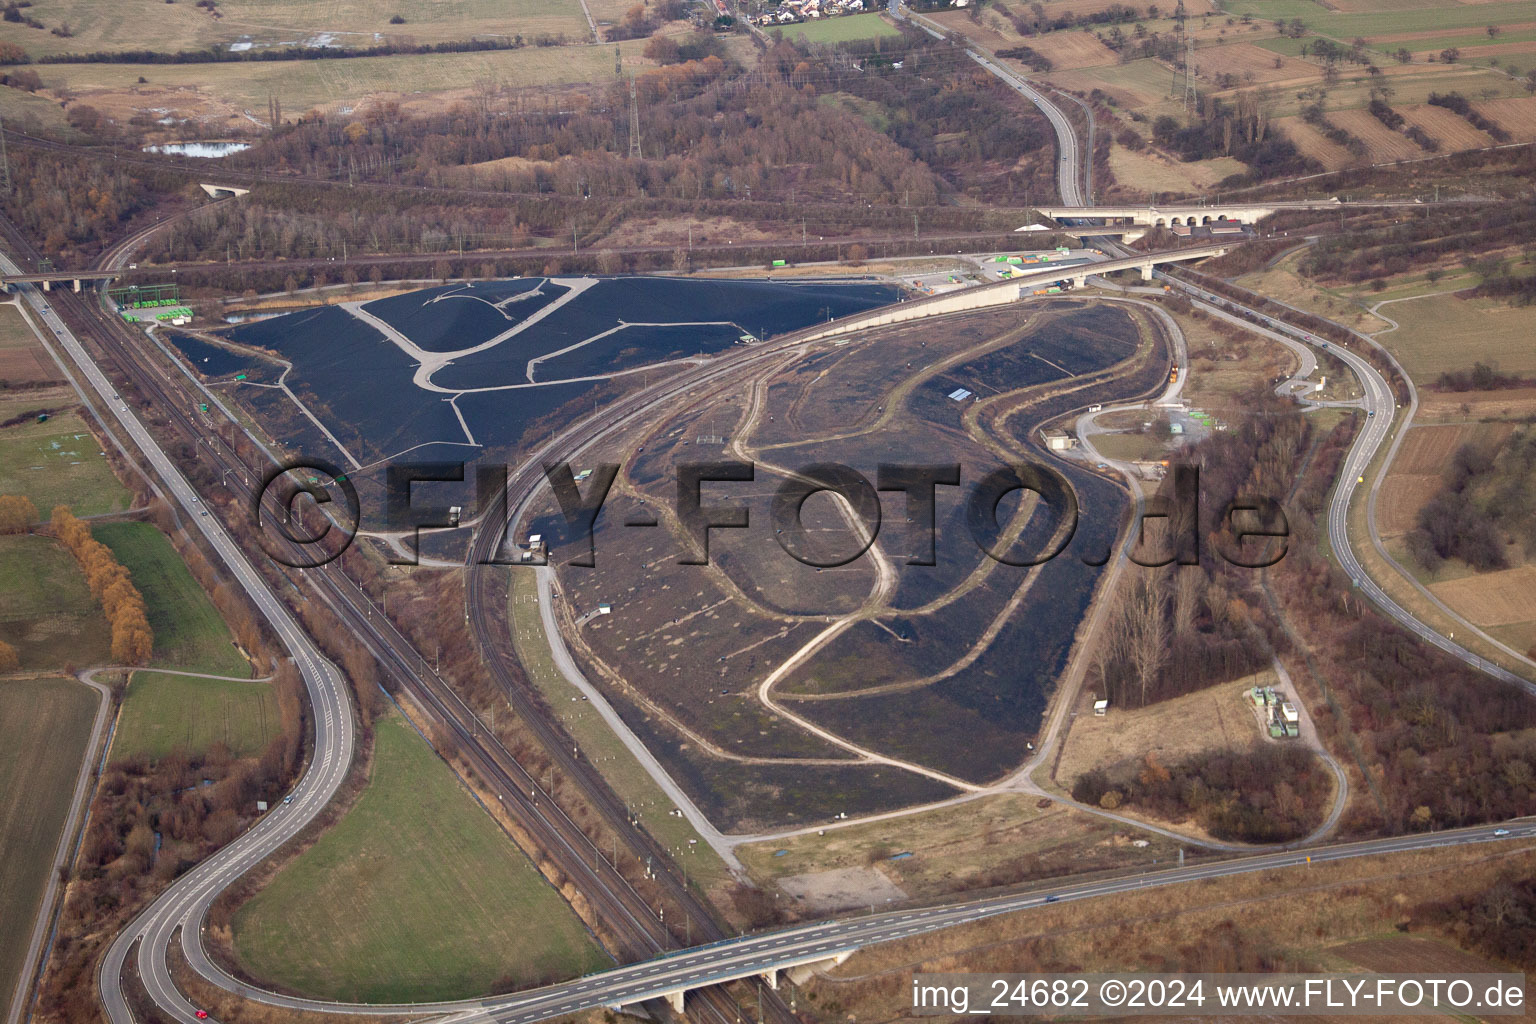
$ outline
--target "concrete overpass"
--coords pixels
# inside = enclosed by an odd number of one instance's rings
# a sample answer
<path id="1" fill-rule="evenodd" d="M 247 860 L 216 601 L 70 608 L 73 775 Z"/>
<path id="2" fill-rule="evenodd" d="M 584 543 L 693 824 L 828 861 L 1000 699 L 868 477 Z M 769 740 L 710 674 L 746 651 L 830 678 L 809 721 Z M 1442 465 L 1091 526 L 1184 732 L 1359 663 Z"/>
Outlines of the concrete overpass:
<path id="1" fill-rule="evenodd" d="M 112 281 L 119 275 L 120 271 L 88 270 L 85 271 L 54 271 L 35 273 L 24 273 L 0 276 L 0 285 L 7 294 L 14 292 L 15 285 L 23 283 L 41 284 L 43 291 L 50 291 L 52 283 L 72 282 L 73 291 L 81 292 L 82 282 Z"/>
<path id="2" fill-rule="evenodd" d="M 654 980 L 630 986 L 624 994 L 608 1005 L 610 1009 L 617 1010 L 656 998 L 665 998 L 677 1014 L 685 1013 L 685 994 L 695 989 L 758 976 L 772 989 L 777 989 L 781 970 L 797 986 L 803 984 L 814 974 L 840 965 L 861 948 L 862 943 L 856 942 L 833 942 L 820 945 L 810 951 L 784 951 L 764 958 L 759 951 L 737 958 L 728 955 L 705 973 L 669 971 L 665 965 L 651 968 Z"/>
<path id="3" fill-rule="evenodd" d="M 1075 206 L 1036 207 L 1041 214 L 1057 221 L 1081 219 L 1101 220 L 1109 224 L 1126 224 L 1144 227 L 1209 225 L 1227 221 L 1252 223 L 1267 216 L 1287 210 L 1333 210 L 1345 205 L 1336 199 L 1324 201 L 1207 204 L 1185 203 L 1143 206 L 1128 205 L 1083 207 Z M 1365 207 L 1376 204 L 1357 204 Z"/>
<path id="4" fill-rule="evenodd" d="M 1143 280 L 1151 280 L 1153 268 L 1158 265 L 1223 255 L 1238 243 L 1231 242 L 1136 254 L 1126 257 L 1070 266 L 1041 266 L 1007 280 L 887 306 L 832 322 L 825 329 L 804 338 L 810 341 L 927 317 L 1005 304 L 1032 296 L 1035 291 L 1059 281 L 1069 282 L 1075 287 L 1082 288 L 1090 277 L 1126 270 L 1139 270 Z"/>

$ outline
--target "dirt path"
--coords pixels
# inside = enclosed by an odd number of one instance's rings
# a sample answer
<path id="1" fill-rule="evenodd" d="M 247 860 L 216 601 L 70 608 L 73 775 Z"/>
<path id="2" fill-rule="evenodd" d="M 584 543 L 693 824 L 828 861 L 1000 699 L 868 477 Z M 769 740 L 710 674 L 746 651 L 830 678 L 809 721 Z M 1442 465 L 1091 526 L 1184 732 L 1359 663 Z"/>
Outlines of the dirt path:
<path id="1" fill-rule="evenodd" d="M 16 984 L 5 1020 L 6 1024 L 17 1024 L 27 1015 L 23 1012 L 31 1003 L 33 980 L 37 976 L 43 951 L 50 943 L 62 885 L 60 879 L 61 870 L 71 863 L 90 797 L 94 791 L 95 768 L 105 751 L 107 726 L 112 717 L 113 703 L 110 690 L 94 678 L 99 669 L 91 669 L 78 673 L 76 679 L 98 692 L 99 702 L 92 729 L 77 776 L 67 816 L 60 834 Z"/>

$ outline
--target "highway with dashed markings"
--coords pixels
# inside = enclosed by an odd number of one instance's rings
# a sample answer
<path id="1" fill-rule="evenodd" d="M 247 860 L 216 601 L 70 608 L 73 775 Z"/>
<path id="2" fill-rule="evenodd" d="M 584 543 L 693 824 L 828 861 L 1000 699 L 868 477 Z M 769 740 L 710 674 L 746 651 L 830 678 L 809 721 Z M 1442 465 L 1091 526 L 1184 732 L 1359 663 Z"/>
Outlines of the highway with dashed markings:
<path id="1" fill-rule="evenodd" d="M 1536 838 L 1536 823 L 1521 821 L 1501 827 L 1489 826 L 1250 856 L 1145 874 L 960 901 L 936 907 L 848 917 L 771 932 L 732 938 L 533 991 L 484 999 L 405 1005 L 337 1004 L 280 995 L 222 977 L 213 979 L 247 998 L 294 1009 L 369 1012 L 523 1024 L 578 1010 L 629 1003 L 834 956 L 867 946 L 1056 902 L 1107 896 L 1139 889 L 1359 857 L 1461 845 Z M 119 978 L 137 941 L 137 966 L 151 1000 L 171 1019 L 194 1024 L 196 1009 L 170 982 L 164 954 L 178 928 L 199 922 L 217 894 L 296 833 L 322 810 L 344 777 L 352 756 L 354 729 L 345 680 L 321 655 L 215 517 L 204 516 L 196 493 L 134 413 L 116 397 L 109 380 L 40 293 L 27 288 L 22 297 L 128 438 L 142 451 L 182 509 L 220 556 L 296 657 L 315 713 L 315 757 L 294 792 L 294 800 L 175 882 L 114 941 L 103 960 L 100 975 L 108 1017 L 116 1024 L 133 1021 Z M 1363 593 L 1420 637 L 1500 679 L 1536 691 L 1529 682 L 1488 663 L 1430 629 L 1394 603 L 1362 570 L 1348 542 L 1347 515 L 1356 484 L 1391 431 L 1393 396 L 1384 378 L 1364 359 L 1343 348 L 1333 350 L 1362 380 L 1367 421 L 1349 455 L 1329 507 L 1328 530 L 1335 552 Z M 1038 106 L 1056 128 L 1062 199 L 1069 205 L 1085 204 L 1078 141 L 1065 115 L 1020 77 L 973 51 L 970 57 Z M 1319 340 L 1281 321 L 1262 316 L 1265 329 L 1310 345 Z M 1251 318 L 1254 311 L 1179 281 L 1176 286 Z M 0 259 L 7 275 L 21 272 L 14 263 Z M 183 933 L 184 949 L 197 938 Z"/>

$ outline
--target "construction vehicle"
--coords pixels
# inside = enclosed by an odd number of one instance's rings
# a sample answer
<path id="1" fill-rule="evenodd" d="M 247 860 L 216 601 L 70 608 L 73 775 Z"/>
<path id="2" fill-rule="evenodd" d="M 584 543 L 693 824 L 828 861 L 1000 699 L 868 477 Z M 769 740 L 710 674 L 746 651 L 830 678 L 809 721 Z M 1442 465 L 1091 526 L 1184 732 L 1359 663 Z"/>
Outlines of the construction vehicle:
<path id="1" fill-rule="evenodd" d="M 1175 366 L 1170 370 L 1169 382 L 1170 384 L 1177 383 L 1179 379 L 1179 368 Z"/>

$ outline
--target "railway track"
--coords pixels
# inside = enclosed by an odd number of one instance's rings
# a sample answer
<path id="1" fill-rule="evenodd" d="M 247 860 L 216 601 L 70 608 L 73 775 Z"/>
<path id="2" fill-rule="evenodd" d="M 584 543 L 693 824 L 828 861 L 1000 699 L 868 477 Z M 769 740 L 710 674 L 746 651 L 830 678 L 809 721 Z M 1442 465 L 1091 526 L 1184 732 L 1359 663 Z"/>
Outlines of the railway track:
<path id="1" fill-rule="evenodd" d="M 370 650 L 386 676 L 449 732 L 459 750 L 528 837 L 588 899 L 596 917 L 623 959 L 643 959 L 683 945 L 660 921 L 657 910 L 610 861 L 540 783 L 489 735 L 449 684 L 426 666 L 425 660 L 350 578 L 333 565 L 301 572 L 299 584 L 312 590 Z M 177 387 L 173 373 L 154 370 L 155 354 L 138 351 L 127 331 L 85 297 L 62 291 L 50 297 L 55 309 L 81 337 L 109 359 L 117 377 L 163 413 L 176 435 L 193 442 L 207 441 L 206 430 L 187 412 L 196 406 L 196 398 Z M 630 826 L 620 803 L 617 816 L 604 812 L 603 819 L 637 859 L 652 855 L 657 878 L 686 921 L 697 920 L 706 932 L 726 934 L 707 909 L 673 876 L 664 851 L 645 833 Z M 265 467 L 249 466 L 221 444 L 201 444 L 245 508 L 258 496 L 247 480 L 261 480 Z M 259 991 L 233 977 L 211 959 L 201 944 L 199 922 L 183 928 L 183 947 L 195 970 L 217 984 L 250 994 Z M 700 992 L 690 1006 L 706 1024 L 736 1024 L 742 1011 L 725 992 L 713 989 Z M 8 221 L 0 221 L 0 233 L 13 250 L 35 261 L 37 254 L 27 239 Z M 171 984 L 162 950 L 156 954 L 158 983 Z M 610 794 L 600 810 L 612 811 L 617 799 Z M 586 789 L 595 780 L 584 772 L 578 782 Z M 647 840 L 635 850 L 637 835 Z"/>

